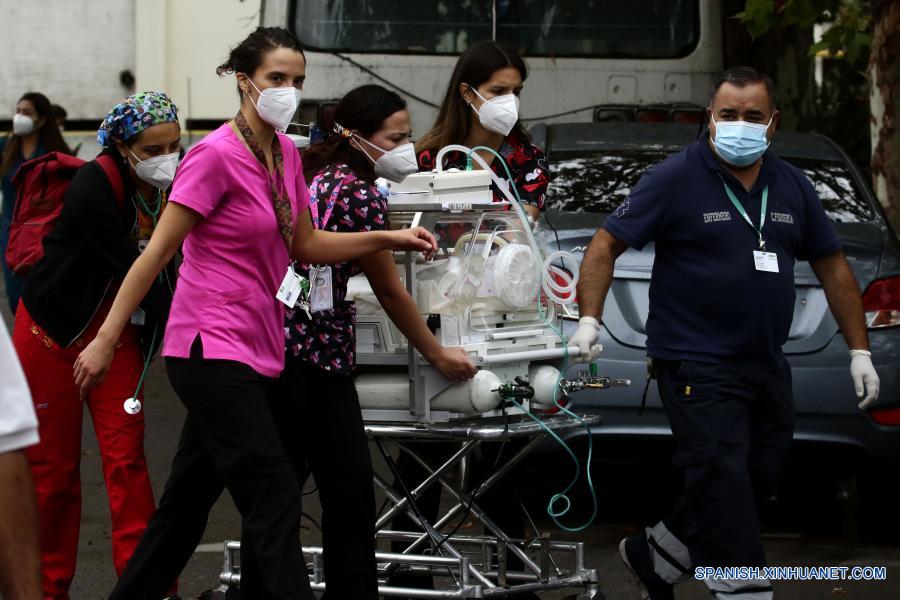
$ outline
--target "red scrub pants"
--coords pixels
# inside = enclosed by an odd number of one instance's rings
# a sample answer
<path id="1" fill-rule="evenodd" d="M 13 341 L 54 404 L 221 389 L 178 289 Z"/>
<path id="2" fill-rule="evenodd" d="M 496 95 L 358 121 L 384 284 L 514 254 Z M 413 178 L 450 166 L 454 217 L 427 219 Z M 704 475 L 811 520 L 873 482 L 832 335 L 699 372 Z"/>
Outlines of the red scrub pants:
<path id="1" fill-rule="evenodd" d="M 73 366 L 78 354 L 94 336 L 106 312 L 101 310 L 84 335 L 67 349 L 62 348 L 35 323 L 24 304 L 20 303 L 15 322 L 13 341 L 30 387 L 39 422 L 40 443 L 27 449 L 36 493 L 41 529 L 42 573 L 44 597 L 53 600 L 68 599 L 68 592 L 75 570 L 81 512 L 80 465 L 83 405 L 74 381 Z M 116 572 L 121 574 L 141 536 L 155 507 L 144 451 L 144 413 L 130 415 L 122 408 L 125 400 L 133 396 L 143 365 L 137 327 L 128 325 L 120 340 L 109 370 L 102 382 L 91 390 L 84 402 L 91 414 L 99 446 L 111 515 L 113 556 Z"/>

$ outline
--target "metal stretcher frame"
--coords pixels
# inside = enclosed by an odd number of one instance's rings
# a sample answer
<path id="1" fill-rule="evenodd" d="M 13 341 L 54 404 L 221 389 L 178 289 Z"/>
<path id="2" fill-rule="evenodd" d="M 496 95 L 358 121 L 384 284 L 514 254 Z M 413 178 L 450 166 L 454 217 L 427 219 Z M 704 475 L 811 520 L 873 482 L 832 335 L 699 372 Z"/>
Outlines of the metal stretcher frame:
<path id="1" fill-rule="evenodd" d="M 402 490 L 397 490 L 376 473 L 373 480 L 393 505 L 376 520 L 376 540 L 411 542 L 402 553 L 376 552 L 379 574 L 379 593 L 384 597 L 433 598 L 471 598 L 514 597 L 518 594 L 566 588 L 580 588 L 571 598 L 581 600 L 602 600 L 597 570 L 585 566 L 584 542 L 552 542 L 548 534 L 527 540 L 509 538 L 478 505 L 477 500 L 549 436 L 549 432 L 525 415 L 512 415 L 507 417 L 478 418 L 440 423 L 365 423 L 365 429 L 396 478 L 397 467 L 385 444 L 389 443 L 411 456 L 426 472 L 425 478 L 411 486 L 397 480 Z M 485 441 L 498 441 L 514 438 L 527 438 L 526 445 L 507 459 L 475 490 L 466 492 L 448 476 L 460 463 Z M 440 484 L 456 503 L 433 524 L 423 519 L 414 501 L 435 484 Z M 409 440 L 460 441 L 460 448 L 441 465 L 431 466 L 404 442 Z M 238 557 L 240 542 L 226 541 L 224 547 L 224 561 L 220 592 L 228 592 L 240 583 Z M 437 531 L 466 510 L 490 532 L 484 535 L 454 535 L 447 537 Z M 387 578 L 399 568 L 436 577 L 434 589 L 390 586 Z M 311 587 L 315 591 L 325 591 L 325 577 L 321 546 L 303 546 L 308 561 Z M 539 417 L 546 428 L 559 434 L 585 426 L 566 414 Z M 426 532 L 393 531 L 383 529 L 401 511 Z M 521 571 L 507 569 L 507 552 L 516 557 L 524 565 Z M 585 423 L 591 425 L 601 421 L 598 416 L 583 416 Z M 439 545 L 439 556 L 428 553 Z"/>

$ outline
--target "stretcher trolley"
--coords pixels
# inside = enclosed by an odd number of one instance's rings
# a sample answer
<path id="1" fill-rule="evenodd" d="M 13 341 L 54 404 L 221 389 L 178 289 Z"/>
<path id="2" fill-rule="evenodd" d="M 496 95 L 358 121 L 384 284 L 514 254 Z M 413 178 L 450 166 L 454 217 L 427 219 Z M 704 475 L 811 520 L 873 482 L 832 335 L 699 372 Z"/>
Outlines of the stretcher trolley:
<path id="1" fill-rule="evenodd" d="M 403 553 L 380 552 L 376 554 L 380 578 L 379 592 L 385 597 L 432 598 L 465 598 L 514 597 L 521 593 L 573 588 L 578 590 L 571 598 L 590 600 L 602 598 L 597 570 L 585 565 L 585 544 L 580 541 L 558 541 L 537 533 L 528 539 L 510 539 L 480 508 L 476 501 L 550 435 L 547 431 L 529 418 L 519 414 L 508 418 L 494 417 L 439 423 L 368 423 L 365 430 L 393 468 L 392 446 L 415 457 L 429 473 L 424 480 L 399 485 L 376 474 L 374 484 L 383 491 L 392 506 L 380 515 L 376 523 L 376 536 L 380 540 L 409 542 L 411 546 Z M 452 475 L 483 442 L 522 438 L 527 442 L 474 490 L 466 493 Z M 435 484 L 442 486 L 452 499 L 452 506 L 433 524 L 422 519 L 410 503 Z M 458 441 L 459 449 L 441 465 L 428 465 L 405 443 L 411 440 Z M 240 578 L 238 559 L 240 542 L 225 542 L 224 568 L 220 576 L 222 593 L 239 584 Z M 387 586 L 388 577 L 399 569 L 434 575 L 434 590 Z M 308 563 L 312 588 L 320 592 L 326 588 L 321 546 L 303 546 Z M 458 520 L 466 511 L 485 528 L 485 535 L 447 535 L 440 532 L 445 526 Z M 555 415 L 542 417 L 543 426 L 560 434 L 583 425 L 570 417 Z M 385 528 L 399 511 L 404 512 L 427 533 L 394 531 Z M 507 568 L 507 555 L 516 556 L 523 566 L 517 570 Z M 597 424 L 599 417 L 584 417 L 589 425 Z"/>
<path id="2" fill-rule="evenodd" d="M 545 256 L 532 234 L 530 220 L 513 197 L 516 191 L 487 169 L 412 174 L 401 184 L 387 183 L 392 226 L 423 226 L 435 233 L 440 250 L 432 261 L 407 253 L 395 253 L 398 270 L 427 324 L 444 344 L 464 347 L 480 371 L 466 384 L 449 383 L 412 348 L 385 314 L 364 277 L 351 279 L 347 297 L 357 305 L 357 362 L 361 368 L 356 383 L 368 435 L 389 467 L 391 481 L 376 473 L 374 483 L 388 503 L 376 522 L 378 541 L 409 543 L 403 553 L 377 552 L 381 595 L 388 597 L 435 598 L 513 597 L 526 592 L 574 588 L 578 599 L 602 598 L 597 572 L 585 564 L 584 543 L 555 541 L 539 532 L 527 539 L 512 539 L 479 507 L 478 499 L 549 437 L 561 438 L 577 428 L 598 424 L 599 417 L 578 416 L 561 407 L 573 392 L 631 383 L 597 375 L 593 368 L 570 381 L 560 376 L 566 360 L 580 354 L 559 331 L 574 295 L 578 264 L 563 252 Z M 466 481 L 468 460 L 483 443 L 521 440 L 483 482 Z M 442 487 L 453 506 L 432 523 L 417 508 L 416 499 L 433 486 Z M 226 542 L 221 593 L 226 593 L 239 583 L 239 542 Z M 457 443 L 442 464 L 430 464 L 418 454 L 416 440 Z M 432 575 L 435 589 L 402 588 L 389 585 L 391 575 L 401 570 Z M 313 590 L 325 590 L 326 580 L 321 547 L 304 547 Z M 422 481 L 402 481 L 395 466 L 398 453 L 406 453 L 423 467 Z M 461 535 L 447 531 L 467 514 L 484 526 L 484 535 Z M 393 517 L 404 512 L 421 530 L 414 532 L 389 530 Z M 509 201 L 495 202 L 490 188 L 492 178 Z M 516 567 L 507 564 L 512 556 Z"/>

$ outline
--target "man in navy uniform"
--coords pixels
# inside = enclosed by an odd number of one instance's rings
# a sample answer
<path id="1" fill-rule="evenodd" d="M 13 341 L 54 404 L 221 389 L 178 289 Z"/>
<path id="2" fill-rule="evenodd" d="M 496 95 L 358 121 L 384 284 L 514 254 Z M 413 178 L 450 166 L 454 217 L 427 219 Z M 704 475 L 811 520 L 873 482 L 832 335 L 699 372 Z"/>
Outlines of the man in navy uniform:
<path id="1" fill-rule="evenodd" d="M 684 469 L 684 491 L 672 514 L 643 533 L 621 540 L 620 553 L 648 599 L 673 599 L 673 585 L 692 576 L 694 567 L 764 567 L 765 557 L 758 524 L 757 503 L 771 497 L 792 441 L 793 409 L 790 368 L 781 352 L 791 326 L 795 298 L 794 261 L 807 259 L 823 287 L 829 305 L 849 348 L 851 374 L 862 409 L 877 399 L 879 381 L 871 360 L 860 292 L 832 226 L 810 181 L 798 170 L 767 150 L 778 121 L 772 80 L 748 67 L 735 67 L 716 76 L 709 108 L 709 130 L 696 142 L 648 170 L 624 202 L 595 235 L 581 265 L 578 292 L 582 317 L 572 341 L 587 355 L 599 332 L 599 319 L 612 279 L 615 259 L 629 246 L 638 250 L 655 241 L 655 256 L 650 289 L 650 309 L 646 327 L 648 352 L 656 368 L 658 387 L 676 442 L 675 463 Z M 773 598 L 769 580 L 707 579 L 715 599 L 755 600 Z"/>

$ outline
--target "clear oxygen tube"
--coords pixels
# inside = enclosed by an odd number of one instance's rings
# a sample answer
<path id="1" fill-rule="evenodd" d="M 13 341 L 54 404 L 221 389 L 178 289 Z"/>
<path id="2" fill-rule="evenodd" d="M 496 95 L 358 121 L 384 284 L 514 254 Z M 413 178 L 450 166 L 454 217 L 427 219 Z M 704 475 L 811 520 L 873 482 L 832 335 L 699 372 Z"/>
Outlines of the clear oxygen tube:
<path id="1" fill-rule="evenodd" d="M 508 167 L 505 161 L 494 149 L 481 146 L 471 148 L 461 145 L 448 145 L 440 150 L 436 157 L 436 171 L 443 172 L 443 157 L 450 151 L 458 151 L 467 154 L 467 170 L 471 170 L 473 159 L 489 174 L 494 182 L 516 211 L 525 226 L 526 235 L 535 257 L 543 291 L 549 299 L 559 304 L 573 303 L 578 279 L 579 264 L 572 253 L 561 251 L 552 253 L 541 263 L 540 258 L 543 254 L 535 239 Z M 565 525 L 558 520 L 569 512 L 572 503 L 568 495 L 580 478 L 581 467 L 577 457 L 567 443 L 532 413 L 524 410 L 524 406 L 512 400 L 523 412 L 549 434 L 566 452 L 572 460 L 575 467 L 573 478 L 561 492 L 552 495 L 546 508 L 547 514 L 561 530 L 578 533 L 592 524 L 598 513 L 598 502 L 591 475 L 591 467 L 593 450 L 591 429 L 583 419 L 558 402 L 560 381 L 568 365 L 567 339 L 562 332 L 546 319 L 539 295 L 535 304 L 538 314 L 562 341 L 564 363 L 556 382 L 553 401 L 559 410 L 577 420 L 586 429 L 588 448 L 585 469 L 585 475 L 592 501 L 592 514 L 583 524 L 573 527 Z M 477 154 L 476 150 L 484 150 L 493 153 L 503 166 L 509 178 L 509 185 L 496 175 L 485 160 Z M 571 265 L 571 275 L 551 264 L 558 259 Z M 565 283 L 559 284 L 552 279 L 554 273 Z M 562 509 L 554 508 L 558 503 L 562 503 Z"/>

